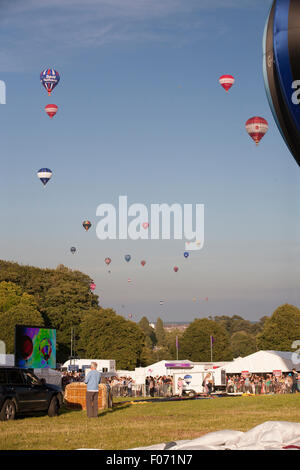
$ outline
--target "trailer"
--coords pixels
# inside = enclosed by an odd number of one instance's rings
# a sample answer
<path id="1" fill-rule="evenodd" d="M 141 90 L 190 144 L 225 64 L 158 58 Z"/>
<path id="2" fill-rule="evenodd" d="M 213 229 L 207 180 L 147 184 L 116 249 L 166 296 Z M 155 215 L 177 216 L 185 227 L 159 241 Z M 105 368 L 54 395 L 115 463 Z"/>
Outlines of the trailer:
<path id="1" fill-rule="evenodd" d="M 191 397 L 196 395 L 205 393 L 205 387 L 203 386 L 203 382 L 208 373 L 210 373 L 212 377 L 213 383 L 213 393 L 221 393 L 226 391 L 226 370 L 222 367 L 215 367 L 217 368 L 208 369 L 201 371 L 190 371 L 184 375 L 180 372 L 174 372 L 173 375 L 174 384 L 173 385 L 173 394 L 178 394 L 178 380 L 179 378 L 183 379 L 183 394 Z"/>

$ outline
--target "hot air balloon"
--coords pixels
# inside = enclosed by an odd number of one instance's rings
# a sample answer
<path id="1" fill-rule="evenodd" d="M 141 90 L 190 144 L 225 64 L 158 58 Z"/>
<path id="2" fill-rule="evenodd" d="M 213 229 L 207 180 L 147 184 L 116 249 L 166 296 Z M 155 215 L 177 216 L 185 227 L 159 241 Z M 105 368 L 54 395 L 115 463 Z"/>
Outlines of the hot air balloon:
<path id="1" fill-rule="evenodd" d="M 141 264 L 143 267 L 146 263 L 146 261 L 142 260 L 141 263 Z"/>
<path id="2" fill-rule="evenodd" d="M 57 112 L 58 108 L 59 107 L 54 104 L 50 104 L 45 106 L 45 110 L 49 117 L 52 118 L 54 117 Z"/>
<path id="3" fill-rule="evenodd" d="M 129 277 L 128 282 L 129 283 L 133 282 L 132 281 Z"/>
<path id="4" fill-rule="evenodd" d="M 49 338 L 44 338 L 40 341 L 39 346 L 39 352 L 46 362 L 50 359 L 52 352 L 52 344 Z"/>
<path id="5" fill-rule="evenodd" d="M 146 229 L 149 227 L 149 223 L 148 222 L 144 222 L 142 225 L 143 228 Z"/>
<path id="6" fill-rule="evenodd" d="M 124 257 L 127 263 L 128 262 L 131 260 L 131 255 L 125 255 Z"/>
<path id="7" fill-rule="evenodd" d="M 71 247 L 70 250 L 72 254 L 75 254 L 76 250 L 76 247 Z"/>
<path id="8" fill-rule="evenodd" d="M 132 314 L 129 314 L 128 317 L 129 318 L 131 319 L 132 318 Z"/>
<path id="9" fill-rule="evenodd" d="M 176 266 L 172 269 L 176 272 L 177 272 L 179 268 Z"/>
<path id="10" fill-rule="evenodd" d="M 108 266 L 111 262 L 111 259 L 108 257 L 106 259 L 105 257 L 105 262 Z"/>
<path id="11" fill-rule="evenodd" d="M 164 303 L 164 301 L 162 300 L 160 300 L 160 305 L 163 305 Z"/>
<path id="12" fill-rule="evenodd" d="M 92 225 L 90 221 L 87 220 L 82 223 L 82 224 L 86 231 L 88 231 L 90 229 L 91 225 Z"/>
<path id="13" fill-rule="evenodd" d="M 260 117 L 253 117 L 249 119 L 248 119 L 245 125 L 246 129 L 247 132 L 257 145 L 258 145 L 260 141 L 264 136 L 266 133 L 268 129 L 268 123 L 264 118 Z"/>
<path id="14" fill-rule="evenodd" d="M 299 106 L 300 100 L 299 84 L 300 76 L 300 43 L 299 39 L 300 35 L 300 5 L 298 0 L 277 0 L 273 2 L 265 27 L 263 42 L 263 70 L 266 93 L 272 113 L 278 128 L 285 142 L 298 165 L 300 166 L 300 110 Z"/>
<path id="15" fill-rule="evenodd" d="M 226 92 L 228 92 L 230 88 L 231 88 L 235 81 L 234 77 L 231 75 L 223 75 L 219 78 L 219 82 L 223 88 L 224 88 Z"/>
<path id="16" fill-rule="evenodd" d="M 90 285 L 90 288 L 93 292 L 95 290 L 96 286 L 96 284 L 92 282 Z"/>
<path id="17" fill-rule="evenodd" d="M 38 178 L 40 179 L 44 186 L 46 185 L 51 178 L 52 176 L 52 172 L 50 169 L 46 168 L 41 168 L 37 173 Z"/>
<path id="18" fill-rule="evenodd" d="M 55 70 L 50 68 L 43 70 L 40 75 L 40 81 L 47 91 L 50 97 L 51 93 L 58 83 L 60 79 L 59 73 Z"/>
<path id="19" fill-rule="evenodd" d="M 189 253 L 188 252 L 184 252 L 184 256 L 185 258 L 189 257 Z"/>

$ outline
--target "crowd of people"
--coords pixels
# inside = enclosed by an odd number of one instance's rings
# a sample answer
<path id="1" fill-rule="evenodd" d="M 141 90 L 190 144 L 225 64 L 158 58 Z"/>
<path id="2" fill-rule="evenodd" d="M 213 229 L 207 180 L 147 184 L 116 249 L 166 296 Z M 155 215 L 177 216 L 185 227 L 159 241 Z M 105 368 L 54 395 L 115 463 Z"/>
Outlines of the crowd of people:
<path id="1" fill-rule="evenodd" d="M 227 378 L 227 384 L 226 391 L 229 393 L 249 393 L 257 395 L 258 394 L 281 394 L 296 393 L 300 392 L 300 373 L 298 374 L 295 369 L 292 372 L 279 375 L 273 374 L 254 374 L 246 376 L 236 374 Z"/>
<path id="2" fill-rule="evenodd" d="M 268 394 L 277 394 L 300 393 L 300 374 L 294 369 L 293 371 L 279 375 L 273 374 L 247 374 L 249 375 L 237 374 L 231 375 L 227 377 L 226 393 L 233 393 Z M 142 396 L 157 397 L 170 397 L 173 395 L 182 395 L 184 390 L 184 380 L 180 377 L 177 382 L 177 390 L 174 389 L 174 383 L 173 376 L 147 376 L 143 385 L 137 384 L 133 378 L 128 376 L 115 376 L 107 378 L 102 377 L 101 382 L 109 385 L 113 396 L 126 397 Z M 83 382 L 85 378 L 85 373 L 77 371 L 64 371 L 62 374 L 62 388 L 65 389 L 66 385 L 72 382 Z M 215 390 L 214 385 L 213 377 L 209 372 L 204 378 L 202 385 L 204 394 L 209 395 Z"/>

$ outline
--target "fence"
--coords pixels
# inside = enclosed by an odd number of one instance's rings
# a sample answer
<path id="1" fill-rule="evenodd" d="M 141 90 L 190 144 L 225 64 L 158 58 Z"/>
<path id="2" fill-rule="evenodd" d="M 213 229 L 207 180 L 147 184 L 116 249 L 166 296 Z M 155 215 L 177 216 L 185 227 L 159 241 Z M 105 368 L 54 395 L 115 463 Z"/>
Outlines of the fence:
<path id="1" fill-rule="evenodd" d="M 167 397 L 173 395 L 172 385 L 168 384 L 156 384 L 153 391 L 150 390 L 150 387 L 144 384 L 140 385 L 134 384 L 130 387 L 127 385 L 117 385 L 119 384 L 111 386 L 111 388 L 113 397 L 145 397 L 149 396 L 158 397 Z"/>

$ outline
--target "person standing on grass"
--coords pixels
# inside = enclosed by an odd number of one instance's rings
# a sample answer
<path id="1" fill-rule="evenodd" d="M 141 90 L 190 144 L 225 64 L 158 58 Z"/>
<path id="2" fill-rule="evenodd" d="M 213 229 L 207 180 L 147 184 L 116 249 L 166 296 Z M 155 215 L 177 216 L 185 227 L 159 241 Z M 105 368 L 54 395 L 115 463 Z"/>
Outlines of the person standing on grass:
<path id="1" fill-rule="evenodd" d="M 84 382 L 87 384 L 86 401 L 87 412 L 87 416 L 90 418 L 94 417 L 98 417 L 98 399 L 99 389 L 98 387 L 101 380 L 101 373 L 97 369 L 97 363 L 92 361 L 90 371 L 87 375 Z"/>
<path id="2" fill-rule="evenodd" d="M 291 392 L 294 393 L 298 392 L 297 391 L 298 376 L 298 372 L 297 374 L 295 367 L 292 371 L 292 388 Z"/>

